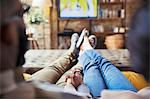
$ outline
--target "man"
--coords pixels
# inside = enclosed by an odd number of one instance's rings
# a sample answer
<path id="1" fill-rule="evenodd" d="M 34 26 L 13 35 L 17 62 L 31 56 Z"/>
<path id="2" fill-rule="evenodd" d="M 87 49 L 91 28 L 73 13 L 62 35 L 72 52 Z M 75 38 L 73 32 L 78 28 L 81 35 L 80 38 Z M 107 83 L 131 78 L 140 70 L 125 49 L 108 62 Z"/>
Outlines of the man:
<path id="1" fill-rule="evenodd" d="M 21 66 L 25 63 L 24 54 L 27 50 L 27 39 L 25 33 L 25 26 L 23 20 L 23 15 L 24 11 L 22 7 L 22 6 L 18 0 L 1 0 L 0 5 L 1 3 L 1 13 L 0 17 L 1 25 L 0 38 L 1 36 L 0 43 L 1 52 L 0 55 L 0 67 L 1 65 L 0 74 L 0 86 L 1 92 L 0 90 L 0 95 L 2 99 L 29 99 L 40 98 L 61 99 L 70 99 L 70 97 L 73 99 L 80 99 L 85 98 L 75 94 L 70 94 L 62 89 L 52 85 L 43 82 L 37 81 L 33 81 L 25 82 L 22 75 L 23 71 Z M 75 49 L 77 38 L 78 40 L 78 35 L 74 35 L 72 38 L 72 44 L 69 51 L 68 50 L 67 54 L 51 65 L 48 67 L 54 69 L 49 69 L 52 71 L 48 71 L 53 75 L 54 75 L 52 79 L 48 82 L 55 83 L 57 79 L 58 80 L 63 73 L 72 67 L 75 62 L 76 64 L 77 50 Z M 54 68 L 52 65 L 54 65 L 55 64 Z M 63 61 L 61 61 L 62 59 L 63 58 Z M 60 68 L 58 67 L 61 66 Z"/>

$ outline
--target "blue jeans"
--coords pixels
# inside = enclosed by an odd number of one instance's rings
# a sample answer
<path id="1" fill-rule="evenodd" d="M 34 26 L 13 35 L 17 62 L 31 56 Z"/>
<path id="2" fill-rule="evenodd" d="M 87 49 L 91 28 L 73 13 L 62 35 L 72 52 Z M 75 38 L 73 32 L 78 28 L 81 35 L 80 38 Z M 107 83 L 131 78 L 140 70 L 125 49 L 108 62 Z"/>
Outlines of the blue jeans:
<path id="1" fill-rule="evenodd" d="M 111 62 L 104 58 L 98 53 L 94 50 L 87 50 L 80 56 L 79 57 L 79 61 L 83 67 L 83 72 L 84 76 L 83 80 L 86 85 L 88 86 L 91 92 L 91 94 L 95 97 L 100 96 L 100 94 L 103 89 L 116 90 L 125 90 L 138 91 L 135 88 L 121 72 L 121 71 L 116 68 Z"/>

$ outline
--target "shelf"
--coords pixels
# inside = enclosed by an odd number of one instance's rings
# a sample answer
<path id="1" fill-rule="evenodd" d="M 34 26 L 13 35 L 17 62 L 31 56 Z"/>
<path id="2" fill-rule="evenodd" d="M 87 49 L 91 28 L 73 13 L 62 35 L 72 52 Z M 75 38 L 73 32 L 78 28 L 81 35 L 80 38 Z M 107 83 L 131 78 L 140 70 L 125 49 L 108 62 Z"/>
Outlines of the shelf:
<path id="1" fill-rule="evenodd" d="M 125 34 L 125 31 L 124 33 L 116 32 L 118 33 L 112 32 L 95 32 L 91 33 L 99 37 L 100 36 L 105 35 L 118 34 Z"/>
<path id="2" fill-rule="evenodd" d="M 110 5 L 121 5 L 125 2 L 100 2 L 100 5 L 102 6 L 105 5 L 103 6 Z"/>
<path id="3" fill-rule="evenodd" d="M 56 34 L 59 36 L 57 37 L 62 36 L 73 36 L 71 35 L 75 32 L 67 32 L 69 33 L 65 32 L 64 33 L 60 33 Z"/>
<path id="4" fill-rule="evenodd" d="M 92 20 L 98 17 L 92 18 L 87 18 L 89 17 L 81 18 L 71 18 L 67 17 L 69 18 L 58 18 L 59 21 L 71 21 L 69 20 L 74 21 L 87 21 Z"/>
<path id="5" fill-rule="evenodd" d="M 124 20 L 126 18 L 96 18 L 98 19 L 93 19 L 93 21 L 113 21 Z"/>

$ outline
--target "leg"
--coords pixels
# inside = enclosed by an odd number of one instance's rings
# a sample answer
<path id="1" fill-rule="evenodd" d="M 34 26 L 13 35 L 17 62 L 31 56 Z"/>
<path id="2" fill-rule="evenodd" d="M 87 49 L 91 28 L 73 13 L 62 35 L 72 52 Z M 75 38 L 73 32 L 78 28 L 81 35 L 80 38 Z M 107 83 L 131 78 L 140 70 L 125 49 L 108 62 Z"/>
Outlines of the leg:
<path id="1" fill-rule="evenodd" d="M 86 29 L 85 27 L 82 31 L 82 32 L 79 39 L 78 40 L 76 46 L 76 47 L 78 50 L 83 41 L 83 39 L 85 35 L 89 35 L 89 33 Z M 60 79 L 58 80 L 56 84 L 57 84 L 57 85 L 62 87 L 66 85 L 65 78 L 66 74 L 67 75 L 72 73 L 69 71 L 66 72 L 66 73 L 62 75 Z M 72 69 L 75 68 L 81 69 L 82 68 L 81 64 L 78 63 L 77 65 L 72 68 Z M 90 39 L 94 40 L 92 38 L 94 37 L 89 38 L 90 42 L 91 40 Z"/>
<path id="2" fill-rule="evenodd" d="M 91 57 L 90 58 L 95 62 L 91 64 L 94 64 L 98 66 L 96 67 L 100 70 L 99 71 L 101 74 L 108 88 L 114 90 L 120 89 L 123 90 L 129 90 L 136 91 L 136 90 L 133 86 L 128 80 L 120 71 L 120 70 L 117 69 L 111 62 L 99 55 L 96 51 L 92 50 L 87 50 L 87 51 L 83 53 L 88 54 L 86 55 Z"/>
<path id="3" fill-rule="evenodd" d="M 89 87 L 93 96 L 97 96 L 100 95 L 100 92 L 107 86 L 108 89 L 117 90 L 129 90 L 136 91 L 136 90 L 133 86 L 123 74 L 110 62 L 101 56 L 95 51 L 91 48 L 90 49 L 90 45 L 88 41 L 89 40 L 84 40 L 83 45 L 83 49 L 86 48 L 86 50 L 81 53 L 83 53 L 79 58 L 79 62 L 83 65 L 84 75 L 84 81 Z M 86 46 L 85 48 L 84 46 L 85 44 Z M 86 39 L 85 37 L 84 39 Z M 106 86 L 105 85 L 106 83 Z"/>
<path id="4" fill-rule="evenodd" d="M 83 53 L 83 55 L 79 57 L 79 61 L 83 66 L 83 73 L 84 75 L 83 82 L 89 87 L 91 94 L 95 97 L 99 96 L 101 91 L 104 89 L 106 89 L 106 86 L 102 76 L 97 65 L 94 61 L 95 60 L 91 60 L 91 59 L 87 54 Z"/>
<path id="5" fill-rule="evenodd" d="M 83 72 L 84 76 L 83 81 L 89 88 L 92 95 L 95 97 L 99 96 L 101 91 L 104 89 L 106 89 L 106 86 L 102 76 L 96 63 L 95 64 L 95 60 L 93 60 L 90 56 L 89 57 L 87 53 L 84 52 L 86 51 L 80 51 L 79 58 L 79 64 L 80 62 L 83 67 Z M 93 49 L 89 43 L 88 42 L 87 38 L 84 38 L 84 41 L 81 47 L 81 49 L 85 50 L 84 48 L 91 50 Z"/>
<path id="6" fill-rule="evenodd" d="M 30 80 L 35 80 L 46 81 L 54 84 L 55 83 L 56 83 L 59 78 L 68 70 L 74 65 L 77 63 L 76 57 L 77 59 L 77 54 L 76 50 L 77 51 L 74 46 L 78 39 L 78 35 L 73 35 L 71 39 L 71 46 L 68 52 L 66 52 L 68 53 L 64 55 L 50 65 L 51 66 L 46 67 L 43 69 L 37 72 L 32 75 Z"/>

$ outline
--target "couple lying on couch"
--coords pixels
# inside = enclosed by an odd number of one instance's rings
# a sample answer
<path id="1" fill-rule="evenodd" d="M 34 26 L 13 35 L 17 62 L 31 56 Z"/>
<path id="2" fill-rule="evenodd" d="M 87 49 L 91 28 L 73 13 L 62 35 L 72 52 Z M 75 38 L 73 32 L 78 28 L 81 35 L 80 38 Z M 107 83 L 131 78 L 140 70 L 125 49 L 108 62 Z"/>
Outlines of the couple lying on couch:
<path id="1" fill-rule="evenodd" d="M 121 71 L 116 68 L 112 63 L 103 57 L 94 50 L 94 48 L 96 45 L 97 41 L 95 36 L 94 35 L 88 36 L 90 37 L 87 36 L 88 32 L 85 28 L 82 32 L 80 37 L 79 38 L 78 34 L 73 34 L 71 40 L 71 46 L 67 54 L 61 57 L 55 62 L 49 66 L 37 72 L 31 76 L 30 80 L 34 80 L 43 81 L 49 82 L 55 84 L 64 73 L 72 67 L 77 60 L 78 60 L 81 65 L 83 66 L 82 69 L 83 67 L 82 73 L 80 69 L 73 69 L 71 74 L 67 75 L 66 80 L 66 85 L 64 88 L 65 91 L 71 93 L 85 95 L 88 97 L 98 97 L 104 94 L 100 93 L 105 89 L 115 90 L 129 90 L 131 91 L 126 91 L 124 95 L 131 92 L 132 90 L 131 95 L 133 94 L 133 99 L 135 94 L 135 97 L 139 97 L 133 92 L 137 92 L 137 90 L 121 72 Z M 119 91 L 118 95 L 119 93 L 120 95 L 121 91 Z M 124 91 L 122 91 L 122 94 L 123 94 Z"/>
<path id="2" fill-rule="evenodd" d="M 83 32 L 79 38 L 77 34 L 74 34 L 71 41 L 72 43 L 68 53 L 57 60 L 49 66 L 33 74 L 28 82 L 25 82 L 22 75 L 23 71 L 21 66 L 24 64 L 24 54 L 26 50 L 27 40 L 25 33 L 25 26 L 23 20 L 23 14 L 24 12 L 22 6 L 18 0 L 1 0 L 1 13 L 0 17 L 1 25 L 1 32 L 0 30 L 1 38 L 0 46 L 1 50 L 0 57 L 1 61 L 0 68 L 1 66 L 0 73 L 0 97 L 3 99 L 33 99 L 37 98 L 48 99 L 86 99 L 92 96 L 97 97 L 102 96 L 99 98 L 106 99 L 124 99 L 148 99 L 150 94 L 150 89 L 149 87 L 137 92 L 137 90 L 128 80 L 113 64 L 96 52 L 93 48 L 96 44 L 96 42 L 94 35 L 88 39 L 87 34 L 87 30 L 83 30 Z M 145 10 L 140 9 L 141 14 L 136 16 L 138 20 L 134 21 L 137 22 L 140 20 L 140 25 L 134 23 L 135 27 L 131 28 L 132 33 L 129 33 L 130 51 L 132 61 L 136 68 L 140 72 L 149 80 L 149 44 L 148 39 L 149 41 L 149 36 L 147 36 L 148 30 L 148 16 L 147 9 Z M 79 71 L 81 70 L 76 69 L 72 71 L 72 74 L 67 76 L 66 79 L 67 84 L 64 89 L 59 88 L 54 85 L 60 77 L 76 63 L 77 57 L 83 68 L 83 72 Z M 105 89 L 110 89 L 106 91 L 102 91 Z M 109 91 L 113 89 L 115 91 Z M 135 30 L 137 35 L 135 35 Z M 81 74 L 83 73 L 83 77 Z M 147 1 L 149 0 L 142 0 Z"/>

